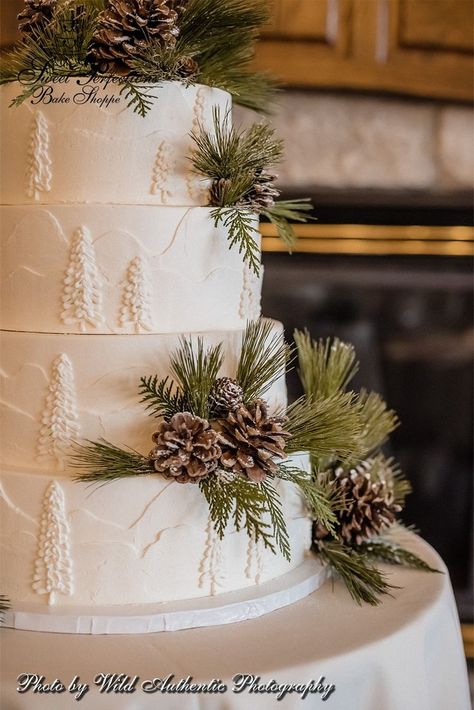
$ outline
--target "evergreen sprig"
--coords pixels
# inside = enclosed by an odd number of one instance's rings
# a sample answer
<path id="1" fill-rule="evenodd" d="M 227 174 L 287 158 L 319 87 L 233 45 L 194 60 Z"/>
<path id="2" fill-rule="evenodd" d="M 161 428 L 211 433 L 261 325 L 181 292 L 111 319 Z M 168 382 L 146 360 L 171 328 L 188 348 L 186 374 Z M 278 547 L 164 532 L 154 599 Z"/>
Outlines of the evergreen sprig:
<path id="1" fill-rule="evenodd" d="M 360 433 L 360 423 L 357 409 L 354 405 L 354 393 L 334 393 L 325 399 L 312 400 L 304 396 L 289 406 L 287 413 L 288 420 L 285 426 L 291 435 L 286 448 L 287 454 L 307 450 L 315 460 L 332 459 L 345 460 L 357 450 Z"/>
<path id="2" fill-rule="evenodd" d="M 194 415 L 208 419 L 209 415 L 209 395 L 223 361 L 222 343 L 205 350 L 202 338 L 198 338 L 196 348 L 191 340 L 183 338 L 179 348 L 171 357 L 171 372 L 176 378 L 178 386 L 183 394 L 190 412 Z"/>
<path id="3" fill-rule="evenodd" d="M 311 518 L 325 527 L 328 532 L 335 536 L 336 534 L 337 518 L 336 511 L 342 506 L 342 500 L 338 498 L 333 488 L 329 487 L 322 478 L 318 479 L 305 471 L 296 467 L 284 463 L 279 465 L 277 477 L 281 479 L 291 482 L 299 488 L 308 508 Z"/>
<path id="4" fill-rule="evenodd" d="M 275 553 L 278 547 L 284 556 L 289 559 L 290 550 L 287 531 L 278 496 L 271 482 L 255 483 L 244 477 L 221 473 L 217 475 L 206 478 L 198 484 L 208 503 L 211 520 L 220 539 L 222 539 L 231 520 L 237 531 L 245 530 L 249 536 L 257 541 L 261 539 L 265 547 Z"/>
<path id="5" fill-rule="evenodd" d="M 354 547 L 355 552 L 365 556 L 370 561 L 380 562 L 435 573 L 441 573 L 441 571 L 433 568 L 429 565 L 417 555 L 394 542 L 386 540 L 382 538 L 375 538 L 362 543 Z"/>
<path id="6" fill-rule="evenodd" d="M 261 319 L 247 324 L 243 337 L 236 375 L 236 380 L 242 388 L 244 403 L 248 404 L 261 397 L 269 390 L 276 380 L 284 375 L 287 365 L 291 358 L 291 348 L 286 344 L 282 335 L 273 333 L 273 322 Z"/>
<path id="7" fill-rule="evenodd" d="M 388 437 L 399 425 L 399 421 L 396 413 L 392 410 L 388 409 L 387 404 L 379 394 L 373 392 L 369 393 L 362 389 L 359 395 L 360 414 L 362 426 L 360 441 L 360 449 L 364 451 L 364 456 L 369 456 L 383 445 Z"/>
<path id="8" fill-rule="evenodd" d="M 261 210 L 261 214 L 265 217 L 276 227 L 278 235 L 285 245 L 290 253 L 296 244 L 297 238 L 291 222 L 305 223 L 310 217 L 309 213 L 314 209 L 310 200 L 305 198 L 296 200 L 277 200 L 271 208 L 265 208 Z"/>
<path id="9" fill-rule="evenodd" d="M 159 380 L 157 375 L 142 378 L 140 381 L 140 393 L 142 396 L 141 402 L 145 404 L 151 415 L 158 418 L 161 417 L 168 421 L 176 413 L 185 411 L 189 409 L 185 395 L 182 392 L 169 377 Z"/>
<path id="10" fill-rule="evenodd" d="M 153 464 L 151 460 L 132 450 L 124 450 L 103 439 L 97 441 L 86 440 L 83 444 L 76 443 L 73 447 L 73 452 L 70 457 L 70 462 L 73 469 L 77 470 L 74 480 L 86 483 L 90 482 L 107 483 L 122 478 L 128 478 L 141 475 L 151 475 L 154 471 Z"/>
<path id="11" fill-rule="evenodd" d="M 294 338 L 297 349 L 299 364 L 299 374 L 305 392 L 308 397 L 314 400 L 329 397 L 346 389 L 358 369 L 354 347 L 345 343 L 336 338 L 316 341 L 312 339 L 309 332 L 306 328 L 304 331 L 294 331 Z"/>
<path id="12" fill-rule="evenodd" d="M 337 541 L 319 544 L 317 550 L 324 562 L 341 578 L 353 599 L 360 605 L 364 602 L 374 606 L 379 604 L 382 596 L 390 593 L 390 589 L 398 588 L 388 584 L 385 574 L 369 561 L 367 555 Z"/>
<path id="13" fill-rule="evenodd" d="M 258 223 L 257 224 L 254 215 L 246 209 L 242 208 L 216 208 L 211 211 L 211 216 L 216 227 L 222 222 L 227 232 L 227 237 L 229 241 L 229 248 L 236 247 L 243 256 L 244 260 L 257 276 L 259 275 L 261 266 Z"/>

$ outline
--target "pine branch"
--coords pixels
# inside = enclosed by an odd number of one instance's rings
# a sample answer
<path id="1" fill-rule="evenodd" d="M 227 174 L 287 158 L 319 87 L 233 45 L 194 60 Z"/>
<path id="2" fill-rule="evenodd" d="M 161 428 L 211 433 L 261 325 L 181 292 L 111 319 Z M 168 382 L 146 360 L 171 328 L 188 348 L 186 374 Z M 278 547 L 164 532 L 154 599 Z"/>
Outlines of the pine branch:
<path id="1" fill-rule="evenodd" d="M 303 470 L 288 465 L 284 463 L 279 465 L 277 477 L 283 480 L 290 481 L 299 488 L 308 508 L 311 519 L 318 522 L 330 533 L 336 537 L 337 516 L 335 511 L 340 508 L 341 502 L 335 495 L 334 490 L 325 484 L 323 480 L 319 481 L 310 474 Z"/>
<path id="2" fill-rule="evenodd" d="M 381 572 L 367 561 L 366 556 L 349 547 L 338 542 L 320 543 L 317 549 L 323 561 L 327 563 L 335 573 L 339 575 L 354 600 L 360 605 L 364 602 L 375 606 L 380 603 L 382 595 L 389 594 L 389 590 L 398 588 L 388 584 L 385 574 Z"/>
<path id="3" fill-rule="evenodd" d="M 242 476 L 227 475 L 220 473 L 200 481 L 199 485 L 209 505 L 210 516 L 218 536 L 222 539 L 231 518 L 237 531 L 246 530 L 248 536 L 257 541 L 261 539 L 265 547 L 276 554 L 275 542 L 281 547 L 284 555 L 287 549 L 286 540 L 286 527 L 279 508 L 278 503 L 271 491 L 260 484 L 255 483 Z M 267 521 L 270 513 L 270 522 Z"/>
<path id="4" fill-rule="evenodd" d="M 376 393 L 368 393 L 363 389 L 359 396 L 359 400 L 360 414 L 362 426 L 360 444 L 359 448 L 363 451 L 365 457 L 370 456 L 375 451 L 381 447 L 391 433 L 398 427 L 399 423 L 398 417 L 394 411 L 387 408 L 387 405 L 381 396 Z"/>
<path id="5" fill-rule="evenodd" d="M 323 459 L 327 458 L 344 460 L 357 450 L 360 433 L 360 423 L 357 409 L 354 405 L 354 393 L 336 393 L 326 398 L 318 400 L 311 400 L 304 396 L 292 404 L 287 411 L 288 420 L 285 428 L 292 434 L 287 444 L 286 449 L 287 453 L 294 453 L 298 451 L 308 451 L 316 459 Z"/>
<path id="6" fill-rule="evenodd" d="M 174 382 L 167 377 L 159 381 L 157 375 L 154 376 L 142 377 L 140 381 L 140 393 L 142 396 L 141 403 L 146 403 L 146 409 L 150 411 L 150 415 L 158 418 L 162 417 L 168 421 L 174 414 L 185 411 L 189 408 L 187 404 L 186 399 L 181 390 L 175 386 Z"/>
<path id="7" fill-rule="evenodd" d="M 259 231 L 255 227 L 255 220 L 253 214 L 247 210 L 233 207 L 231 208 L 217 208 L 211 211 L 211 216 L 213 219 L 216 227 L 222 222 L 227 231 L 230 248 L 236 246 L 250 268 L 254 271 L 256 275 L 259 275 L 261 263 L 260 262 Z"/>
<path id="8" fill-rule="evenodd" d="M 304 331 L 294 331 L 294 338 L 296 343 L 299 363 L 299 374 L 307 397 L 315 400 L 329 397 L 345 389 L 358 370 L 358 364 L 353 346 L 342 342 L 338 339 L 322 341 L 317 341 L 311 338 L 309 331 L 305 329 Z"/>
<path id="9" fill-rule="evenodd" d="M 270 389 L 274 382 L 284 375 L 287 364 L 291 358 L 291 350 L 281 335 L 272 333 L 273 326 L 271 322 L 262 320 L 249 322 L 244 333 L 237 370 L 236 379 L 242 388 L 244 400 L 247 404 L 261 397 Z"/>
<path id="10" fill-rule="evenodd" d="M 147 475 L 154 473 L 153 463 L 147 458 L 131 450 L 123 450 L 101 438 L 98 442 L 88 441 L 83 444 L 75 444 L 73 448 L 74 453 L 70 457 L 71 466 L 79 472 L 74 477 L 75 481 L 87 483 L 91 482 L 106 483 L 122 478 L 128 478 L 132 476 Z"/>
<path id="11" fill-rule="evenodd" d="M 276 227 L 278 235 L 287 247 L 290 254 L 297 241 L 291 221 L 303 223 L 308 221 L 308 219 L 313 219 L 306 214 L 314 208 L 309 199 L 301 199 L 292 201 L 276 201 L 272 208 L 263 209 L 260 213 L 264 216 Z"/>
<path id="12" fill-rule="evenodd" d="M 353 547 L 355 552 L 366 557 L 370 561 L 381 562 L 434 573 L 442 573 L 441 571 L 431 567 L 423 560 L 415 554 L 397 544 L 382 538 L 376 538 Z"/>
<path id="13" fill-rule="evenodd" d="M 171 356 L 171 370 L 177 380 L 180 389 L 191 413 L 207 419 L 209 415 L 209 394 L 216 379 L 223 360 L 222 349 L 222 343 L 205 351 L 202 338 L 198 338 L 196 350 L 191 340 L 182 339 L 179 349 Z"/>
<path id="14" fill-rule="evenodd" d="M 372 481 L 376 482 L 385 480 L 393 486 L 395 502 L 402 507 L 404 507 L 406 497 L 411 491 L 411 484 L 403 475 L 398 465 L 393 458 L 386 458 L 383 453 L 380 453 L 365 460 L 370 462 L 370 466 L 369 473 Z"/>

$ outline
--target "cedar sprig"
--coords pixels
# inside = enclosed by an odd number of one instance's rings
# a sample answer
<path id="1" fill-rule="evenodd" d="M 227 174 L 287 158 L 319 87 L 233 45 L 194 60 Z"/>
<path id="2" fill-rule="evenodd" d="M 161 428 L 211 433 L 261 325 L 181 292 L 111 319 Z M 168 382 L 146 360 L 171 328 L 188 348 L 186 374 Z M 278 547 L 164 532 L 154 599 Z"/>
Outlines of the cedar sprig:
<path id="1" fill-rule="evenodd" d="M 354 404 L 355 394 L 342 392 L 323 399 L 313 400 L 303 396 L 290 405 L 287 411 L 288 418 L 285 428 L 291 435 L 286 447 L 287 454 L 305 450 L 309 452 L 314 460 L 334 459 L 339 460 L 344 460 L 353 455 L 359 445 L 360 431 L 360 421 L 357 408 Z"/>
<path id="2" fill-rule="evenodd" d="M 352 598 L 360 605 L 364 602 L 374 606 L 379 604 L 383 595 L 390 594 L 390 589 L 398 588 L 389 584 L 385 574 L 379 570 L 368 558 L 366 554 L 337 541 L 318 543 L 316 550 L 322 559 L 343 581 Z"/>
<path id="3" fill-rule="evenodd" d="M 246 209 L 236 208 L 216 208 L 211 211 L 211 216 L 216 227 L 222 222 L 226 232 L 229 243 L 229 248 L 236 247 L 251 270 L 258 276 L 260 272 L 261 264 L 259 240 L 260 236 L 254 215 Z"/>
<path id="4" fill-rule="evenodd" d="M 162 417 L 169 422 L 173 415 L 179 412 L 187 411 L 189 408 L 186 397 L 183 393 L 168 376 L 166 378 L 159 380 L 157 375 L 142 378 L 140 381 L 140 393 L 142 397 L 141 403 L 145 403 L 147 411 L 149 410 L 150 415 L 158 418 Z"/>
<path id="5" fill-rule="evenodd" d="M 244 477 L 220 472 L 216 475 L 204 479 L 198 484 L 208 503 L 211 520 L 220 539 L 224 537 L 227 527 L 231 521 L 237 531 L 245 530 L 249 536 L 257 541 L 261 539 L 265 547 L 275 553 L 278 546 L 283 555 L 289 559 L 289 544 L 286 526 L 277 494 L 271 483 L 255 483 Z"/>
<path id="6" fill-rule="evenodd" d="M 378 537 L 362 543 L 353 547 L 356 552 L 365 556 L 368 560 L 378 562 L 435 573 L 443 573 L 439 570 L 433 568 L 429 565 L 417 555 L 394 542 L 386 540 L 382 537 Z"/>
<path id="7" fill-rule="evenodd" d="M 74 481 L 89 483 L 106 483 L 123 478 L 128 478 L 141 475 L 149 475 L 154 473 L 153 461 L 130 449 L 126 450 L 120 448 L 101 438 L 98 442 L 87 440 L 83 443 L 77 443 L 73 445 L 70 460 L 71 466 L 78 472 L 74 477 Z"/>
<path id="8" fill-rule="evenodd" d="M 336 511 L 342 507 L 343 502 L 335 489 L 327 484 L 323 477 L 317 478 L 303 470 L 285 463 L 279 464 L 277 477 L 283 480 L 289 481 L 298 487 L 306 503 L 309 512 L 312 519 L 316 521 L 326 529 L 331 535 L 336 536 L 337 517 Z"/>
<path id="9" fill-rule="evenodd" d="M 286 344 L 282 335 L 273 333 L 273 322 L 261 319 L 256 321 L 252 321 L 247 324 L 243 337 L 239 359 L 237 367 L 236 380 L 242 388 L 244 403 L 249 404 L 255 400 L 262 397 L 280 377 L 284 374 L 291 359 L 292 349 Z"/>

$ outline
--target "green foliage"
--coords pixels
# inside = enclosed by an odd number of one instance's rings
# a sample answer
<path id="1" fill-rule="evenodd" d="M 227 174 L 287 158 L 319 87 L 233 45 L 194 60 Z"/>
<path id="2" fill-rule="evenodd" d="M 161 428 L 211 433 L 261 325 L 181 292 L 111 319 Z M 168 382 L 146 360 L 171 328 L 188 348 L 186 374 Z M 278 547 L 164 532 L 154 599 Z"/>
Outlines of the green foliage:
<path id="1" fill-rule="evenodd" d="M 282 160 L 283 142 L 275 138 L 275 130 L 266 124 L 256 123 L 246 130 L 239 131 L 232 126 L 230 112 L 222 116 L 219 107 L 214 107 L 213 112 L 213 133 L 208 133 L 202 126 L 191 134 L 196 146 L 191 159 L 195 172 L 212 180 L 225 180 L 231 184 L 229 191 L 222 196 L 221 204 L 215 206 L 226 207 L 236 205 L 246 192 L 254 183 L 256 173 Z"/>
<path id="2" fill-rule="evenodd" d="M 152 461 L 132 450 L 126 450 L 119 448 L 103 439 L 96 441 L 87 441 L 83 444 L 74 444 L 73 453 L 70 457 L 71 466 L 78 471 L 73 480 L 80 482 L 91 482 L 107 483 L 122 478 L 128 478 L 132 476 L 153 474 L 154 470 Z"/>
<path id="3" fill-rule="evenodd" d="M 287 413 L 288 421 L 285 428 L 291 433 L 291 438 L 288 442 L 286 449 L 287 453 L 292 453 L 304 450 L 309 451 L 313 458 L 318 460 L 327 458 L 344 460 L 357 449 L 360 432 L 360 424 L 357 407 L 354 406 L 354 393 L 336 393 L 323 399 L 312 400 L 304 396 L 289 406 Z"/>
<path id="4" fill-rule="evenodd" d="M 229 242 L 229 248 L 236 246 L 251 269 L 258 275 L 260 271 L 260 258 L 259 235 L 258 226 L 256 229 L 254 215 L 246 209 L 236 208 L 216 208 L 210 212 L 216 227 L 217 227 L 221 221 L 226 229 Z"/>
<path id="5" fill-rule="evenodd" d="M 236 378 L 243 390 L 244 403 L 248 404 L 261 397 L 269 390 L 273 383 L 283 375 L 287 364 L 291 357 L 291 351 L 280 334 L 274 334 L 271 321 L 258 320 L 247 324 L 243 337 L 237 369 Z"/>
<path id="6" fill-rule="evenodd" d="M 369 456 L 383 445 L 391 432 L 395 430 L 399 424 L 398 418 L 396 414 L 393 410 L 389 410 L 386 403 L 380 395 L 376 393 L 368 393 L 363 389 L 359 395 L 359 400 L 360 414 L 362 426 L 360 442 L 360 449 L 364 452 L 364 456 Z"/>
<path id="7" fill-rule="evenodd" d="M 192 0 L 188 0 L 179 19 L 180 34 L 175 47 L 165 47 L 153 38 L 148 38 L 139 55 L 132 63 L 132 75 L 121 79 L 121 85 L 125 87 L 131 107 L 143 116 L 151 104 L 143 83 L 169 81 L 197 82 L 231 91 L 235 102 L 259 110 L 267 110 L 274 87 L 273 82 L 264 74 L 252 72 L 249 67 L 259 29 L 268 20 L 267 0 Z M 1 71 L 1 81 L 14 81 L 21 74 L 28 71 L 30 84 L 16 101 L 24 101 L 34 89 L 44 85 L 54 77 L 67 75 L 86 76 L 94 73 L 89 61 L 88 50 L 97 25 L 98 14 L 107 6 L 105 0 L 61 0 L 50 24 L 37 30 L 32 36 L 25 36 L 16 48 L 5 57 Z M 198 62 L 198 70 L 191 76 L 183 76 L 183 62 L 190 58 Z"/>
<path id="8" fill-rule="evenodd" d="M 364 602 L 374 606 L 380 603 L 382 595 L 389 594 L 389 590 L 396 588 L 388 584 L 385 575 L 369 562 L 366 555 L 354 549 L 339 542 L 318 543 L 318 551 L 323 561 L 327 563 L 333 571 L 339 575 L 354 600 L 360 605 Z"/>
<path id="9" fill-rule="evenodd" d="M 317 341 L 311 338 L 309 331 L 305 329 L 304 331 L 295 330 L 294 335 L 299 361 L 299 373 L 306 395 L 311 399 L 324 399 L 345 390 L 348 385 L 358 370 L 358 364 L 353 346 L 342 342 L 337 338 Z"/>
<path id="10" fill-rule="evenodd" d="M 146 404 L 146 409 L 150 411 L 150 415 L 158 418 L 161 417 L 168 421 L 175 413 L 186 411 L 188 407 L 186 398 L 181 390 L 167 377 L 161 380 L 156 376 L 142 377 L 140 381 L 140 393 L 142 396 L 141 402 Z"/>
<path id="11" fill-rule="evenodd" d="M 414 553 L 410 552 L 393 541 L 389 541 L 382 538 L 375 538 L 354 547 L 355 552 L 363 556 L 370 561 L 380 562 L 436 573 L 441 573 L 440 570 L 431 567 L 423 560 Z"/>
<path id="12" fill-rule="evenodd" d="M 336 511 L 341 507 L 342 502 L 335 493 L 334 489 L 327 485 L 324 479 L 315 477 L 302 470 L 284 463 L 279 465 L 277 477 L 283 480 L 290 481 L 299 488 L 308 508 L 312 520 L 317 521 L 327 529 L 330 534 L 336 535 L 337 518 Z"/>
<path id="13" fill-rule="evenodd" d="M 223 360 L 222 349 L 222 343 L 205 350 L 202 338 L 198 338 L 196 349 L 191 340 L 187 340 L 183 338 L 179 348 L 171 357 L 171 370 L 184 397 L 189 411 L 193 414 L 207 419 L 209 415 L 209 393 L 216 379 Z"/>
<path id="14" fill-rule="evenodd" d="M 276 228 L 279 237 L 287 247 L 290 254 L 297 240 L 291 221 L 303 223 L 313 218 L 308 216 L 308 212 L 312 212 L 313 206 L 309 199 L 298 199 L 300 200 L 285 201 L 281 200 L 276 202 L 273 207 L 261 210 L 261 214 L 266 217 Z"/>
<path id="15" fill-rule="evenodd" d="M 231 519 L 237 531 L 245 530 L 249 536 L 257 541 L 261 539 L 265 547 L 276 553 L 278 547 L 284 556 L 289 559 L 289 545 L 287 531 L 278 496 L 271 482 L 255 483 L 244 477 L 220 473 L 219 475 L 205 478 L 198 484 L 208 503 L 211 520 L 221 540 Z"/>

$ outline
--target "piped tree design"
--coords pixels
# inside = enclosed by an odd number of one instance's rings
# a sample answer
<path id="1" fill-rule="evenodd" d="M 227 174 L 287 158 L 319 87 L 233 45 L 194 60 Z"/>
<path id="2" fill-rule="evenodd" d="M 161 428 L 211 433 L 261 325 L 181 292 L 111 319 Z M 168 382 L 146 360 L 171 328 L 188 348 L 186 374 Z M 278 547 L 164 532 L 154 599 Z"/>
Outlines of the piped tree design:
<path id="1" fill-rule="evenodd" d="M 47 192 L 51 190 L 51 181 L 52 177 L 51 168 L 51 160 L 49 156 L 49 138 L 48 125 L 46 119 L 39 110 L 35 115 L 27 155 L 27 187 L 26 192 L 28 197 L 38 200 L 41 192 Z"/>
<path id="2" fill-rule="evenodd" d="M 255 584 L 259 585 L 262 581 L 264 566 L 263 546 L 260 538 L 257 542 L 254 536 L 248 538 L 247 553 L 247 563 L 245 569 L 245 574 L 248 580 L 252 580 Z"/>
<path id="3" fill-rule="evenodd" d="M 205 93 L 204 89 L 201 86 L 197 91 L 193 109 L 193 117 L 191 129 L 191 134 L 197 134 L 203 129 L 204 125 Z M 188 195 L 191 199 L 198 199 L 205 190 L 204 189 L 196 175 L 190 167 L 186 177 L 186 180 Z"/>
<path id="4" fill-rule="evenodd" d="M 60 467 L 64 467 L 64 458 L 67 448 L 79 435 L 79 426 L 76 402 L 76 396 L 72 363 L 66 354 L 61 354 L 54 361 L 52 367 L 52 373 L 41 421 L 41 425 L 37 447 L 37 455 L 39 459 L 47 459 L 55 461 Z"/>
<path id="5" fill-rule="evenodd" d="M 260 318 L 261 304 L 261 284 L 263 272 L 263 267 L 260 267 L 260 271 L 258 275 L 244 263 L 243 279 L 240 303 L 239 314 L 242 320 L 249 321 L 257 320 Z"/>
<path id="6" fill-rule="evenodd" d="M 151 194 L 159 194 L 161 203 L 166 205 L 171 197 L 171 193 L 168 187 L 168 179 L 172 168 L 173 158 L 173 148 L 163 140 L 159 146 L 157 152 L 153 168 L 151 190 Z"/>
<path id="7" fill-rule="evenodd" d="M 48 604 L 53 605 L 55 601 L 55 594 L 71 595 L 73 587 L 72 565 L 69 540 L 70 531 L 65 511 L 64 493 L 58 482 L 52 481 L 45 492 L 39 530 L 37 555 L 32 586 L 36 593 L 40 595 L 48 594 Z"/>
<path id="8" fill-rule="evenodd" d="M 141 258 L 137 256 L 130 263 L 127 272 L 127 276 L 123 286 L 122 305 L 119 321 L 122 327 L 129 325 L 134 326 L 136 333 L 142 330 L 151 331 L 153 328 L 152 315 L 152 289 L 150 280 L 144 264 Z"/>
<path id="9" fill-rule="evenodd" d="M 218 537 L 211 519 L 209 518 L 206 530 L 206 540 L 203 557 L 200 566 L 199 588 L 208 588 L 211 596 L 217 595 L 222 588 L 225 580 L 225 573 L 221 542 Z"/>
<path id="10" fill-rule="evenodd" d="M 83 333 L 88 325 L 97 327 L 102 320 L 101 307 L 102 303 L 101 290 L 101 283 L 97 266 L 95 254 L 89 230 L 82 225 L 76 231 L 73 237 L 67 270 L 65 275 L 62 302 L 63 309 L 61 315 L 62 322 L 68 325 L 77 325 Z"/>

